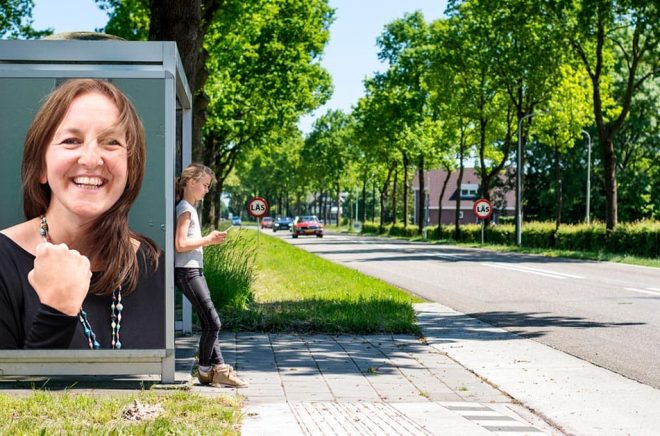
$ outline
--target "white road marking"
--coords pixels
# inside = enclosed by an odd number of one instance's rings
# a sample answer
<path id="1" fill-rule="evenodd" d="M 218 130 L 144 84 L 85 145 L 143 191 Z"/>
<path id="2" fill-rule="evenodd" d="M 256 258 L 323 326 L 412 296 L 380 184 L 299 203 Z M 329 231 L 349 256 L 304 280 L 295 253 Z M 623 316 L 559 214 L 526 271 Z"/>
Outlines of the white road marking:
<path id="1" fill-rule="evenodd" d="M 563 273 L 541 269 L 508 264 L 495 262 L 493 263 L 482 263 L 482 265 L 492 267 L 533 274 L 535 274 L 547 277 L 559 279 L 564 279 L 571 278 L 578 279 L 582 279 L 585 277 L 569 274 Z"/>
<path id="2" fill-rule="evenodd" d="M 623 289 L 630 291 L 635 292 L 648 294 L 656 296 L 660 296 L 660 290 L 655 291 L 655 288 L 651 288 L 643 289 L 633 288 L 627 287 Z"/>

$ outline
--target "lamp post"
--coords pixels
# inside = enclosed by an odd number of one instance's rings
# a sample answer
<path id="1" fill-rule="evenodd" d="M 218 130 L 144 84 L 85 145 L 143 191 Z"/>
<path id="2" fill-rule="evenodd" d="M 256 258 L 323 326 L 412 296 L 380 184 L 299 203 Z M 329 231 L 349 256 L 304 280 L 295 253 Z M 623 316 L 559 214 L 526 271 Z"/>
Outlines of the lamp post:
<path id="1" fill-rule="evenodd" d="M 590 134 L 585 130 L 581 130 L 581 134 L 582 133 L 587 136 L 588 140 L 588 148 L 587 171 L 587 184 L 586 207 L 586 224 L 589 225 L 590 223 L 590 178 L 591 156 L 591 150 L 592 146 Z"/>
<path id="2" fill-rule="evenodd" d="M 522 121 L 538 114 L 534 113 L 530 113 L 520 118 L 518 125 L 518 148 L 516 170 L 516 224 L 515 228 L 516 234 L 516 245 L 521 247 L 522 237 L 522 170 L 523 172 L 522 163 Z"/>

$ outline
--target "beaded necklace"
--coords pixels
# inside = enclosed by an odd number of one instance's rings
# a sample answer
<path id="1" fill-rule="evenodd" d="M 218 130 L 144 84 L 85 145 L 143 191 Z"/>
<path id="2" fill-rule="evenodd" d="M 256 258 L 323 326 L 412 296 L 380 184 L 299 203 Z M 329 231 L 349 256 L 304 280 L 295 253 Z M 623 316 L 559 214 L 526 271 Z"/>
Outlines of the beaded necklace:
<path id="1" fill-rule="evenodd" d="M 118 289 L 114 290 L 112 294 L 111 315 L 112 343 L 111 343 L 112 349 L 121 349 L 122 345 L 120 341 L 120 331 L 123 308 L 121 290 L 121 284 Z M 101 344 L 97 341 L 96 336 L 89 321 L 85 311 L 82 306 L 78 315 L 80 321 L 83 328 L 83 333 L 87 339 L 89 349 L 101 349 Z M 41 216 L 41 222 L 39 231 L 40 235 L 45 242 L 52 242 L 49 236 L 47 220 L 45 214 Z"/>

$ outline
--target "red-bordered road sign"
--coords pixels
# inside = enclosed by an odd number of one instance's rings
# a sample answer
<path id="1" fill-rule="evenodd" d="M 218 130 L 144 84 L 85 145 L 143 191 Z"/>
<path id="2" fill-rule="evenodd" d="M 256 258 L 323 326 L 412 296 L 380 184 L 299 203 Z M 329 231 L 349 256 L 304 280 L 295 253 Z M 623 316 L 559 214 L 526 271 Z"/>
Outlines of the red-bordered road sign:
<path id="1" fill-rule="evenodd" d="M 493 213 L 493 208 L 491 203 L 487 199 L 483 198 L 475 201 L 473 206 L 473 210 L 477 218 L 484 220 L 490 218 Z"/>
<path id="2" fill-rule="evenodd" d="M 256 218 L 260 218 L 267 215 L 269 207 L 267 202 L 264 198 L 258 197 L 254 197 L 247 203 L 247 212 L 251 215 Z"/>

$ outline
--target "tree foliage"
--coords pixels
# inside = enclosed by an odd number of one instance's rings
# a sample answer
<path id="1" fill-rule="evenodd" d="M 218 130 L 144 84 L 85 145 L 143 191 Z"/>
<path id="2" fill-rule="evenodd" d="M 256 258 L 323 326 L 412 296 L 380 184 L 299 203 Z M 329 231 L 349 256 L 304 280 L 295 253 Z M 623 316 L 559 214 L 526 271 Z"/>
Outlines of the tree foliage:
<path id="1" fill-rule="evenodd" d="M 521 139 L 525 186 L 522 203 L 530 217 L 571 223 L 585 218 L 587 131 L 593 139 L 591 205 L 595 219 L 605 219 L 610 229 L 619 221 L 658 217 L 660 213 L 660 173 L 656 164 L 659 153 L 657 116 L 660 97 L 658 86 L 658 3 L 646 0 L 452 0 L 444 17 L 428 24 L 420 12 L 411 12 L 387 24 L 376 42 L 385 69 L 364 80 L 365 95 L 357 100 L 350 114 L 332 111 L 321 116 L 305 139 L 296 126 L 298 119 L 327 101 L 332 91 L 331 79 L 320 63 L 334 13 L 326 0 L 177 0 L 170 2 L 139 0 L 96 0 L 111 16 L 106 30 L 129 39 L 170 39 L 178 42 L 190 82 L 194 83 L 197 139 L 195 157 L 214 167 L 221 181 L 217 188 L 233 194 L 232 207 L 238 211 L 242 200 L 256 194 L 268 197 L 278 215 L 324 210 L 329 203 L 360 196 L 361 220 L 380 215 L 380 225 L 400 219 L 408 225 L 412 172 L 418 171 L 418 192 L 424 192 L 424 170 L 439 167 L 461 173 L 467 162 L 474 161 L 480 177 L 480 195 L 489 198 L 503 176 L 515 175 L 516 144 Z M 415 211 L 421 228 L 422 209 Z M 514 189 L 510 179 L 504 189 Z M 502 207 L 503 197 L 494 199 Z"/>
<path id="2" fill-rule="evenodd" d="M 0 39 L 37 39 L 52 33 L 52 29 L 41 30 L 37 30 L 32 27 L 32 11 L 34 4 L 34 0 L 0 0 Z"/>

